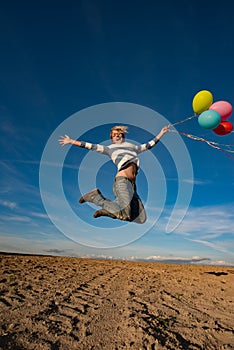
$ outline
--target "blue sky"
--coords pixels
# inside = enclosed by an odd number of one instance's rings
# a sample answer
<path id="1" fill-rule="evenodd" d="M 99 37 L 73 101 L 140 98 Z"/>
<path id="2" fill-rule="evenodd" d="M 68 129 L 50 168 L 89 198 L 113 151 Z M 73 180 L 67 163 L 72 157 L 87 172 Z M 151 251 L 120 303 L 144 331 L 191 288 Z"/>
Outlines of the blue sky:
<path id="1" fill-rule="evenodd" d="M 77 201 L 82 190 L 80 181 L 86 187 L 94 174 L 98 186 L 107 197 L 112 197 L 112 183 L 116 168 L 101 155 L 86 157 L 88 152 L 78 148 L 61 148 L 56 142 L 61 133 L 92 142 L 107 142 L 110 128 L 124 117 L 129 127 L 128 139 L 137 143 L 146 142 L 159 131 L 164 120 L 174 123 L 192 115 L 192 99 L 197 92 L 204 89 L 211 91 L 215 101 L 226 100 L 234 105 L 234 41 L 233 4 L 227 0 L 217 3 L 210 1 L 177 1 L 167 0 L 163 2 L 147 1 L 103 1 L 42 1 L 37 3 L 26 1 L 1 3 L 0 20 L 0 40 L 1 46 L 0 85 L 1 167 L 0 190 L 0 243 L 1 251 L 79 256 L 153 259 L 157 261 L 195 262 L 222 264 L 234 264 L 234 241 L 233 180 L 234 160 L 206 144 L 172 133 L 165 135 L 162 143 L 140 157 L 142 166 L 137 182 L 138 191 L 144 202 L 150 197 L 147 207 L 148 222 L 144 228 L 103 218 L 93 220 L 92 213 L 96 209 L 87 205 L 79 206 Z M 233 133 L 222 137 L 200 127 L 195 119 L 175 126 L 177 131 L 189 133 L 219 143 L 234 145 Z M 82 218 L 82 225 L 77 227 L 77 236 L 74 243 L 69 236 L 75 225 L 63 216 L 62 193 L 54 192 L 54 177 L 61 173 L 65 200 L 75 217 Z M 181 216 L 186 208 L 187 212 L 179 226 L 170 233 L 165 232 L 178 192 L 180 178 L 185 197 L 192 190 L 191 202 L 186 197 L 184 205 L 175 208 L 175 215 Z M 49 201 L 53 212 L 49 218 L 41 197 L 40 180 L 40 170 L 44 172 L 42 181 L 48 192 L 43 194 Z M 53 144 L 51 158 L 43 159 L 47 143 Z M 187 177 L 189 157 L 192 165 L 193 176 Z M 65 222 L 65 234 L 57 227 Z M 111 118 L 102 119 L 107 109 Z M 134 115 L 133 110 L 140 113 L 133 122 Z M 120 241 L 115 241 L 119 231 Z"/>

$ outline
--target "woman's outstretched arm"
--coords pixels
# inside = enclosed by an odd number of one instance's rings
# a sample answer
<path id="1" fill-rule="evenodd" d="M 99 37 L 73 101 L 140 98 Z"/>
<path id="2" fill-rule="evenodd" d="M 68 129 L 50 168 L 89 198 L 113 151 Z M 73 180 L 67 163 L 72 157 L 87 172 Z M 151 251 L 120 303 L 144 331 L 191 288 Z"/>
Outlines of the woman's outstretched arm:
<path id="1" fill-rule="evenodd" d="M 80 147 L 81 145 L 82 147 L 82 142 L 77 140 L 72 139 L 67 135 L 65 134 L 64 136 L 60 136 L 59 140 L 57 141 L 63 146 L 69 144 L 75 145 Z"/>
<path id="2" fill-rule="evenodd" d="M 65 134 L 64 136 L 60 136 L 60 137 L 58 141 L 61 145 L 62 146 L 69 144 L 73 145 L 90 150 L 95 151 L 99 153 L 105 154 L 109 156 L 110 156 L 110 154 L 108 146 L 97 144 L 93 144 L 89 142 L 79 141 L 80 140 L 75 140 L 71 138 L 67 135 Z"/>

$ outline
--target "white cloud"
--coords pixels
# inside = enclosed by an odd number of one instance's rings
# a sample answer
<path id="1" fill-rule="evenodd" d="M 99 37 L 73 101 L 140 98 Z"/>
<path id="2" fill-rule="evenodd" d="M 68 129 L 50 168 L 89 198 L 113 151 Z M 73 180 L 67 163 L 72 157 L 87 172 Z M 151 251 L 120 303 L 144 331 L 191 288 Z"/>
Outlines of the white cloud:
<path id="1" fill-rule="evenodd" d="M 207 251 L 214 250 L 225 254 L 227 253 L 231 254 L 234 250 L 234 204 L 228 204 L 226 205 L 215 205 L 200 207 L 190 207 L 187 213 L 177 228 L 171 233 L 179 235 L 186 240 L 208 248 Z M 167 224 L 170 218 L 172 208 L 165 207 L 163 213 L 153 228 L 157 232 L 165 233 Z M 178 209 L 174 214 L 177 218 L 181 217 L 181 209 Z M 150 210 L 150 220 L 153 213 L 152 207 Z"/>
<path id="2" fill-rule="evenodd" d="M 212 260 L 207 264 L 209 265 L 224 266 L 232 266 L 234 265 L 230 263 L 223 260 Z"/>
<path id="3" fill-rule="evenodd" d="M 15 209 L 17 207 L 17 203 L 15 202 L 10 201 L 6 200 L 0 200 L 0 205 L 1 205 L 8 208 L 13 209 Z"/>
<path id="4" fill-rule="evenodd" d="M 66 168 L 71 169 L 78 170 L 78 165 L 75 164 L 75 165 L 63 163 L 53 162 L 43 161 L 43 162 L 39 160 L 15 160 L 13 161 L 17 163 L 28 164 L 39 165 L 41 164 L 46 165 L 52 167 L 62 168 Z"/>
<path id="5" fill-rule="evenodd" d="M 181 222 L 174 232 L 174 233 L 181 234 L 186 236 L 195 234 L 201 236 L 208 238 L 216 238 L 222 235 L 227 234 L 234 234 L 234 205 L 229 204 L 229 205 L 210 206 L 200 207 L 195 208 L 190 206 L 186 215 Z M 164 211 L 164 215 L 161 221 L 161 226 L 165 225 L 171 214 L 170 210 L 167 207 Z M 180 209 L 177 210 L 178 218 L 180 215 Z"/>
<path id="6" fill-rule="evenodd" d="M 23 222 L 21 223 L 31 222 L 31 218 L 27 216 L 21 215 L 1 215 L 0 218 L 2 221 L 9 222 Z"/>
<path id="7" fill-rule="evenodd" d="M 49 218 L 47 214 L 35 212 L 31 212 L 30 215 L 30 216 L 43 219 L 48 219 Z"/>
<path id="8" fill-rule="evenodd" d="M 232 242 L 229 240 L 225 242 L 226 241 L 219 241 L 215 243 L 213 242 L 208 241 L 201 239 L 189 239 L 190 241 L 201 244 L 205 246 L 224 253 L 229 253 L 231 248 L 234 248 L 234 238 Z"/>
<path id="9" fill-rule="evenodd" d="M 211 181 L 205 180 L 196 179 L 192 178 L 193 179 L 180 178 L 179 181 L 185 183 L 196 185 L 207 185 L 211 183 Z M 167 181 L 173 181 L 178 183 L 178 178 L 176 177 L 174 178 L 167 178 Z"/>
<path id="10" fill-rule="evenodd" d="M 149 261 L 165 262 L 184 263 L 199 263 L 211 260 L 208 258 L 204 258 L 197 256 L 188 257 L 184 257 L 178 256 L 179 257 L 169 256 L 149 256 L 143 259 Z"/>

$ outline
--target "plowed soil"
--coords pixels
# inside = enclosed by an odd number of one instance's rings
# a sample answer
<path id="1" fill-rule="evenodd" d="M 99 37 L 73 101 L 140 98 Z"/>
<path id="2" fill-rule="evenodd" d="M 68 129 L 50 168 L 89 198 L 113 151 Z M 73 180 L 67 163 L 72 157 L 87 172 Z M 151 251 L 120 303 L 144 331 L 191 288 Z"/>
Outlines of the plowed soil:
<path id="1" fill-rule="evenodd" d="M 1 312 L 0 349 L 23 350 L 59 350 L 114 350 L 199 349 L 234 349 L 234 269 L 229 267 L 181 265 L 120 261 L 83 259 L 63 257 L 30 256 L 1 254 L 0 303 Z"/>

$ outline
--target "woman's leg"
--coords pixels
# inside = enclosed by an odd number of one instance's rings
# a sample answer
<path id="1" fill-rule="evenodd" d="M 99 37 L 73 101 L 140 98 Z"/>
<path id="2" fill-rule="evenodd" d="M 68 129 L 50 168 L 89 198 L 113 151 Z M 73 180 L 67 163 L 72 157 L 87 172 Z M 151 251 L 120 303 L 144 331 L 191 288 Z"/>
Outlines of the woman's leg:
<path id="1" fill-rule="evenodd" d="M 119 205 L 115 202 L 108 199 L 104 197 L 100 191 L 101 190 L 95 189 L 90 192 L 84 195 L 79 199 L 79 203 L 83 203 L 88 202 L 92 203 L 103 208 L 103 211 L 98 211 L 94 213 L 94 217 L 107 216 L 111 217 L 112 218 L 117 218 L 122 219 L 121 212 Z"/>
<path id="2" fill-rule="evenodd" d="M 116 176 L 113 187 L 114 196 L 115 194 L 116 203 L 119 207 L 119 214 L 122 218 L 122 220 L 132 221 L 131 220 L 131 204 L 134 194 L 134 190 L 132 182 L 125 177 L 121 176 L 117 177 Z"/>
<path id="3" fill-rule="evenodd" d="M 146 221 L 146 215 L 144 207 L 142 202 L 137 192 L 135 183 L 131 182 L 130 180 L 125 177 L 115 177 L 115 180 L 113 188 L 114 194 L 116 198 L 116 202 L 119 206 L 121 211 L 121 215 L 124 220 L 131 221 L 142 224 Z"/>
<path id="4" fill-rule="evenodd" d="M 134 185 L 134 193 L 131 204 L 131 215 L 132 221 L 136 223 L 143 224 L 146 220 L 146 213 L 142 202 L 138 194 L 137 193 L 136 185 Z"/>
<path id="5" fill-rule="evenodd" d="M 102 207 L 105 211 L 105 215 L 104 215 L 98 211 L 94 214 L 94 217 L 104 216 L 108 216 L 112 218 L 117 218 L 121 220 L 128 221 L 133 221 L 137 223 L 144 223 L 146 219 L 145 211 L 141 200 L 137 193 L 135 184 L 125 177 L 120 176 L 115 178 L 113 187 L 113 191 L 115 196 L 115 201 L 103 197 L 103 196 L 99 190 L 94 190 L 80 198 L 80 203 L 86 202 L 91 202 L 98 206 Z"/>

